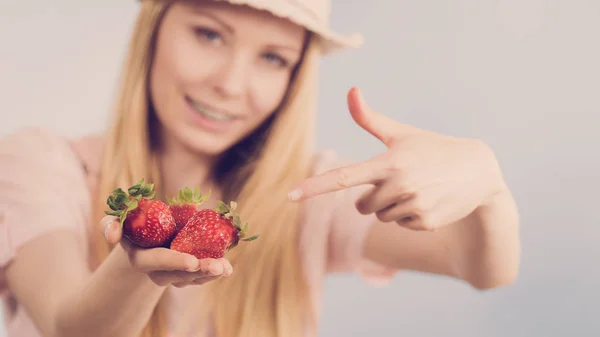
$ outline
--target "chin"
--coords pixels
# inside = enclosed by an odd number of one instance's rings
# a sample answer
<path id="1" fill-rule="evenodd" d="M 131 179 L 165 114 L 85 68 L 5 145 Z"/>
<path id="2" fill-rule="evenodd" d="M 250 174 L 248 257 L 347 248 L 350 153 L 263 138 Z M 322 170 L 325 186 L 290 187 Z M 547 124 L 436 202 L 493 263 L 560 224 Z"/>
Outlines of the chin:
<path id="1" fill-rule="evenodd" d="M 223 137 L 225 135 L 216 135 L 204 132 L 201 130 L 194 129 L 193 127 L 187 126 L 184 131 L 176 133 L 175 136 L 180 144 L 189 150 L 199 155 L 204 156 L 217 157 L 221 155 L 231 148 L 234 144 L 236 140 Z"/>

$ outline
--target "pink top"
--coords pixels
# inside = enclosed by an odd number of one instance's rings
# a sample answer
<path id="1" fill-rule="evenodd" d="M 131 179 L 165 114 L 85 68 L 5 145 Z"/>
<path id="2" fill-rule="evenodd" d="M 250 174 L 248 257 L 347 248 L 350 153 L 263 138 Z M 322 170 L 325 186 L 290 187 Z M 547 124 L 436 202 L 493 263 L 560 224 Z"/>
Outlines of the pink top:
<path id="1" fill-rule="evenodd" d="M 89 221 L 90 203 L 90 189 L 94 187 L 102 139 L 95 135 L 74 139 L 66 139 L 43 129 L 29 128 L 12 133 L 0 140 L 0 298 L 3 304 L 4 320 L 8 337 L 41 337 L 22 306 L 15 299 L 5 283 L 4 268 L 15 255 L 19 247 L 38 235 L 61 228 L 68 228 L 79 234 L 88 246 L 91 232 L 101 229 L 93 227 L 99 225 Z M 302 248 L 304 265 L 318 311 L 324 276 L 332 272 L 356 272 L 370 282 L 385 282 L 390 280 L 395 271 L 365 260 L 361 255 L 362 245 L 374 217 L 361 215 L 355 208 L 354 203 L 361 193 L 360 187 L 348 190 L 326 194 L 305 202 L 303 232 L 299 243 Z M 339 166 L 343 163 L 331 152 L 316 153 L 314 172 L 318 173 Z M 172 307 L 168 312 L 176 314 L 186 289 L 168 289 L 169 302 Z"/>

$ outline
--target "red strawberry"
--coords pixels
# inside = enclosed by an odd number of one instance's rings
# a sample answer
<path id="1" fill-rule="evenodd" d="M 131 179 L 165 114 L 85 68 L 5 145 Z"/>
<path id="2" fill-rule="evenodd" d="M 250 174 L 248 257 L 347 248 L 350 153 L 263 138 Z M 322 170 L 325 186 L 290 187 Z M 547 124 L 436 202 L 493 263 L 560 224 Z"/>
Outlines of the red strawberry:
<path id="1" fill-rule="evenodd" d="M 123 230 L 123 235 L 135 244 L 141 247 L 147 248 L 158 247 L 168 245 L 170 241 L 176 234 L 176 225 L 169 208 L 166 204 L 158 200 L 153 200 L 155 193 L 153 190 L 154 184 L 145 184 L 143 179 L 136 184 L 130 187 L 127 193 L 120 188 L 114 190 L 107 200 L 107 203 L 112 211 L 104 212 L 109 215 L 118 216 Z"/>
<path id="2" fill-rule="evenodd" d="M 242 227 L 240 221 L 239 215 L 233 212 L 237 205 L 234 201 L 228 206 L 219 200 L 217 209 L 204 209 L 197 212 L 176 236 L 171 243 L 170 248 L 174 250 L 190 254 L 200 259 L 205 258 L 221 258 L 229 250 L 237 246 L 240 240 L 245 241 L 251 241 L 257 239 L 259 235 L 247 237 L 247 224 Z"/>
<path id="3" fill-rule="evenodd" d="M 177 231 L 181 230 L 192 216 L 199 210 L 199 206 L 207 200 L 210 196 L 210 190 L 207 195 L 201 195 L 200 190 L 196 187 L 193 192 L 188 186 L 183 189 L 178 191 L 177 197 L 169 200 L 169 206 L 177 227 Z"/>

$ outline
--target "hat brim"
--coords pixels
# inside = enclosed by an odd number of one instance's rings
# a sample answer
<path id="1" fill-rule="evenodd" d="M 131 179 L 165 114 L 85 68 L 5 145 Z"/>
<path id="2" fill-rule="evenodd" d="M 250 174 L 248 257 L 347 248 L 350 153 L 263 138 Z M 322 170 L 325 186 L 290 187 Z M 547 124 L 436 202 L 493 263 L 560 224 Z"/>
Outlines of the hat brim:
<path id="1" fill-rule="evenodd" d="M 215 0 L 218 1 L 223 1 L 238 5 L 245 5 L 260 10 L 266 11 L 278 17 L 286 19 L 305 28 L 313 33 L 317 36 L 323 54 L 329 54 L 347 49 L 351 49 L 358 48 L 363 45 L 364 39 L 362 35 L 358 33 L 347 35 L 341 34 L 331 30 L 306 12 L 299 10 L 290 3 L 283 1 L 245 0 Z"/>

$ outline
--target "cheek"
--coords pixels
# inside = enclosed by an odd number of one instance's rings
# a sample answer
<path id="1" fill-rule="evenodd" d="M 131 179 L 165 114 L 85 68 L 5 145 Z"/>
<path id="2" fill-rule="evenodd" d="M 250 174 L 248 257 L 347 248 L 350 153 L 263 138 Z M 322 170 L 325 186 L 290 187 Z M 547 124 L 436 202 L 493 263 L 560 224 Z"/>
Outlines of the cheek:
<path id="1" fill-rule="evenodd" d="M 264 120 L 278 108 L 284 96 L 288 86 L 289 76 L 283 73 L 277 74 L 270 74 L 270 76 L 257 76 L 257 77 L 252 85 L 252 100 L 256 114 L 254 119 L 257 124 Z"/>
<path id="2" fill-rule="evenodd" d="M 219 58 L 206 57 L 199 52 L 197 44 L 188 37 L 183 37 L 181 33 L 179 38 L 173 39 L 166 38 L 158 44 L 151 71 L 151 78 L 150 87 L 153 103 L 159 117 L 163 122 L 168 122 L 166 117 L 178 117 L 178 113 L 183 113 L 182 109 L 184 94 L 190 94 L 194 86 L 198 84 L 199 80 L 207 78 L 211 69 L 217 66 L 216 64 L 211 64 L 210 60 Z"/>
<path id="3" fill-rule="evenodd" d="M 195 40 L 191 39 L 184 40 L 180 39 L 180 43 L 174 43 L 171 47 L 170 63 L 173 76 L 177 79 L 177 83 L 181 88 L 192 89 L 201 85 L 210 80 L 215 70 L 220 68 L 225 56 L 217 51 L 209 48 L 202 48 Z"/>

